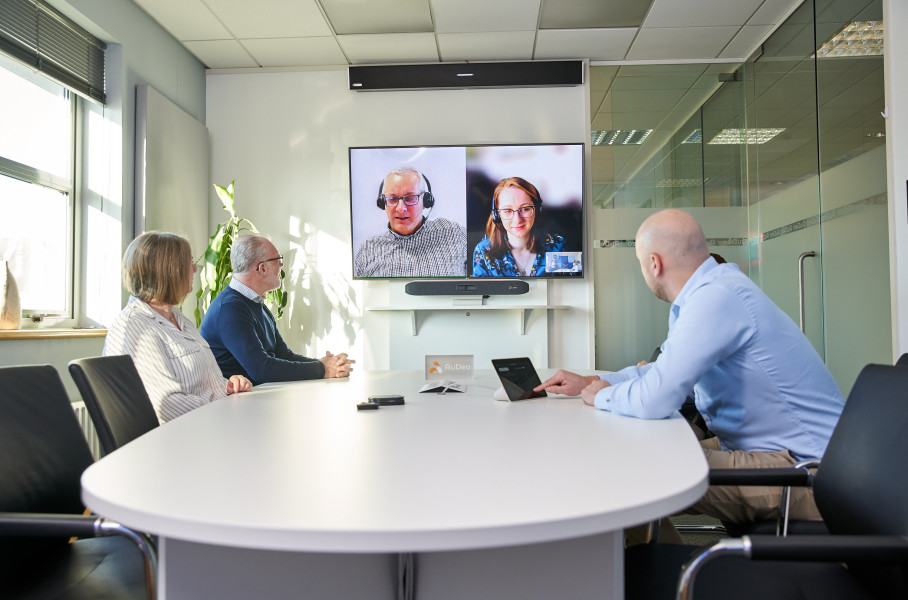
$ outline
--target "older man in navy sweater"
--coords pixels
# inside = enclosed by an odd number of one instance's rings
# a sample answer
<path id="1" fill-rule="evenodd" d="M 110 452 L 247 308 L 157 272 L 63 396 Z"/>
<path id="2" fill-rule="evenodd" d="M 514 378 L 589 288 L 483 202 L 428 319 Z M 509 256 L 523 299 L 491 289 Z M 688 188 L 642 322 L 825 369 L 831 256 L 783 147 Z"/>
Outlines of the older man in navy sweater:
<path id="1" fill-rule="evenodd" d="M 329 351 L 322 359 L 309 358 L 291 351 L 276 328 L 275 318 L 263 303 L 264 294 L 280 286 L 280 271 L 284 259 L 265 235 L 252 234 L 239 237 L 234 241 L 231 253 L 233 276 L 229 285 L 212 301 L 199 331 L 209 345 L 224 376 L 244 375 L 255 384 L 270 382 L 342 377 L 348 377 L 355 361 L 349 360 L 346 353 L 334 355 Z"/>

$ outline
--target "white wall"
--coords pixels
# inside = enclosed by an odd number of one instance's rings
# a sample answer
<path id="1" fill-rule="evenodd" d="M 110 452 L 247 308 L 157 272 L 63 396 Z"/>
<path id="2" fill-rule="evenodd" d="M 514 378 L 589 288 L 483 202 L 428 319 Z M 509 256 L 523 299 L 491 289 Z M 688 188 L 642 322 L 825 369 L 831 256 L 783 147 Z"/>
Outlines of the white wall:
<path id="1" fill-rule="evenodd" d="M 531 298 L 511 297 L 506 302 L 570 304 L 574 309 L 551 314 L 534 310 L 524 336 L 519 335 L 516 318 L 511 312 L 486 311 L 431 313 L 422 323 L 420 336 L 411 336 L 409 315 L 368 312 L 368 307 L 432 301 L 403 295 L 403 282 L 352 281 L 348 149 L 352 146 L 545 142 L 585 142 L 588 134 L 588 89 L 584 86 L 556 88 L 387 92 L 349 92 L 346 69 L 278 73 L 208 74 L 207 125 L 212 137 L 212 178 L 221 185 L 235 179 L 237 211 L 271 236 L 284 255 L 291 294 L 290 314 L 279 325 L 292 348 L 310 356 L 349 350 L 365 368 L 422 368 L 425 353 L 473 353 L 478 368 L 489 368 L 488 359 L 505 355 L 527 355 L 547 364 L 579 369 L 593 367 L 591 278 L 576 282 L 535 282 Z M 212 194 L 213 223 L 222 220 L 218 203 Z"/>

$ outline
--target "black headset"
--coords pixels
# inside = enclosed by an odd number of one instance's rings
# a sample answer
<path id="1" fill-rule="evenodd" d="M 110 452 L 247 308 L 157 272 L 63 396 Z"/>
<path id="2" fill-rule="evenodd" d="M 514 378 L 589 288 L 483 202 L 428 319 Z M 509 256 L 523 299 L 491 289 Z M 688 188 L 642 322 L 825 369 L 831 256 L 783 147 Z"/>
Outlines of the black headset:
<path id="1" fill-rule="evenodd" d="M 492 201 L 493 207 L 491 213 L 491 218 L 493 223 L 497 225 L 501 225 L 502 221 L 498 209 L 494 207 L 495 201 L 494 197 Z M 531 199 L 534 205 L 536 213 L 541 213 L 542 209 L 542 201 L 541 197 L 535 197 L 535 198 L 531 196 Z"/>
<path id="2" fill-rule="evenodd" d="M 425 183 L 426 189 L 422 197 L 423 206 L 426 208 L 431 208 L 434 206 L 435 200 L 431 190 L 431 185 L 427 177 L 420 172 L 417 171 Z M 384 179 L 382 179 L 378 192 L 377 201 L 377 206 L 384 211 L 385 208 L 385 198 L 383 193 Z"/>

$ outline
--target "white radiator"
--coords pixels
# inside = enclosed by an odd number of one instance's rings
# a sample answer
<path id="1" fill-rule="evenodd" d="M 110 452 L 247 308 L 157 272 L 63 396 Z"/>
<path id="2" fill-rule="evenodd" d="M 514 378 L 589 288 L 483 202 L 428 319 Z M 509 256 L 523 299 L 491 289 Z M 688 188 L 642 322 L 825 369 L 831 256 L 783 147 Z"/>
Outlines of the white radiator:
<path id="1" fill-rule="evenodd" d="M 82 430 L 85 436 L 94 459 L 98 460 L 101 455 L 99 439 L 84 402 L 79 401 L 71 403 Z"/>

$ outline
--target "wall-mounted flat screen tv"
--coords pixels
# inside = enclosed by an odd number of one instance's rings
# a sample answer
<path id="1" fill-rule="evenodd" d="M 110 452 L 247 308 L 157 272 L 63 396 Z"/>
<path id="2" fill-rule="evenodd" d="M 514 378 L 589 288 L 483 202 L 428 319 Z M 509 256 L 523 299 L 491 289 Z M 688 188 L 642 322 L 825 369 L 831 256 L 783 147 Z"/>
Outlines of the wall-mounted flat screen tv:
<path id="1" fill-rule="evenodd" d="M 551 278 L 584 277 L 584 228 L 583 213 L 584 181 L 584 145 L 582 143 L 382 147 L 350 147 L 349 152 L 354 279 L 385 278 Z"/>

